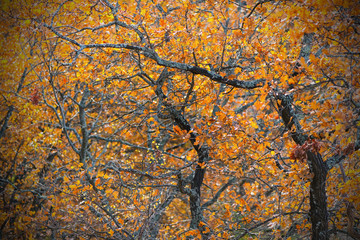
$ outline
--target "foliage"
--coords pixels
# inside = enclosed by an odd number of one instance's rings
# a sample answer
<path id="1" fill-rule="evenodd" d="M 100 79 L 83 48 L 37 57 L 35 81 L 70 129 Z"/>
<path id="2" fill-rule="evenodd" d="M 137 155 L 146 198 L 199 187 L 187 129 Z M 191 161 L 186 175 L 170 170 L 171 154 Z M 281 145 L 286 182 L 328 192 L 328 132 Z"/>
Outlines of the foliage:
<path id="1" fill-rule="evenodd" d="M 241 1 L 174 1 L 148 0 L 126 1 L 98 0 L 34 1 L 15 0 L 1 2 L 1 88 L 0 177 L 1 237 L 8 239 L 288 239 L 327 239 L 331 236 L 359 238 L 359 185 L 360 133 L 359 4 L 354 1 L 341 0 Z"/>

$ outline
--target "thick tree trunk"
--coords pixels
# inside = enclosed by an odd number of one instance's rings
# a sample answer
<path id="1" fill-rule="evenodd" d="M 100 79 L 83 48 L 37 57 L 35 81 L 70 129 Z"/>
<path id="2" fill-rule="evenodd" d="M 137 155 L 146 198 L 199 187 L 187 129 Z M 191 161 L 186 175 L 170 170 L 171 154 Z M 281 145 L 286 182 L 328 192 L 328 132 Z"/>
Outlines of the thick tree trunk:
<path id="1" fill-rule="evenodd" d="M 191 218 L 190 229 L 195 229 L 199 228 L 199 224 L 202 219 L 202 217 L 201 200 L 199 193 L 193 196 L 191 194 L 190 199 L 190 204 Z"/>
<path id="2" fill-rule="evenodd" d="M 307 161 L 310 171 L 313 175 L 310 185 L 310 214 L 312 229 L 312 239 L 317 240 L 325 240 L 329 239 L 328 226 L 328 213 L 327 208 L 326 185 L 326 180 L 328 169 L 326 162 L 324 162 L 321 155 L 315 150 L 306 150 L 307 158 Z M 293 97 L 290 95 L 277 94 L 275 98 L 282 101 L 278 105 L 280 113 L 285 125 L 290 132 L 290 135 L 296 144 L 303 146 L 305 151 L 306 149 L 304 145 L 309 138 L 306 134 L 303 133 L 295 112 L 292 107 Z"/>
<path id="3" fill-rule="evenodd" d="M 197 134 L 191 131 L 192 129 L 189 123 L 182 112 L 178 110 L 168 102 L 166 101 L 167 99 L 161 88 L 164 82 L 170 74 L 165 67 L 156 82 L 157 86 L 155 91 L 160 100 L 160 104 L 163 104 L 166 108 L 171 117 L 176 125 L 180 127 L 182 130 L 186 130 L 190 135 L 189 139 L 192 145 L 196 151 L 198 156 L 198 164 L 196 166 L 194 177 L 191 181 L 191 190 L 186 192 L 189 196 L 190 200 L 190 204 L 191 218 L 190 229 L 199 229 L 203 239 L 209 239 L 209 233 L 204 233 L 205 227 L 199 223 L 201 222 L 205 222 L 202 211 L 201 202 L 201 188 L 203 181 L 206 169 L 205 167 L 201 167 L 199 164 L 204 164 L 208 161 L 209 155 L 208 148 L 206 144 L 200 145 L 196 143 Z"/>
<path id="4" fill-rule="evenodd" d="M 313 173 L 313 177 L 310 184 L 310 213 L 312 228 L 312 239 L 317 240 L 325 240 L 329 239 L 328 226 L 327 196 L 326 195 L 326 186 L 327 168 L 325 162 L 323 162 L 321 155 L 318 153 L 308 152 L 307 154 L 310 166 L 311 172 Z"/>

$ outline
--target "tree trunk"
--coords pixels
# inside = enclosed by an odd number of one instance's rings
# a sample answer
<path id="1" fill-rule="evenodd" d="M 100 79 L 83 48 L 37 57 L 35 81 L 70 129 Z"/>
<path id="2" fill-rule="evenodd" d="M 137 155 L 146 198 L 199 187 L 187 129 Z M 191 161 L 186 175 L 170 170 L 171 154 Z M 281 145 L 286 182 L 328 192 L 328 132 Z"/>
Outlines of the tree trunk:
<path id="1" fill-rule="evenodd" d="M 192 145 L 196 151 L 198 156 L 198 163 L 196 166 L 194 178 L 191 181 L 191 191 L 186 192 L 188 193 L 190 200 L 190 204 L 191 218 L 190 229 L 199 229 L 203 239 L 208 239 L 210 234 L 208 233 L 204 233 L 205 229 L 204 225 L 200 224 L 200 222 L 205 222 L 202 211 L 201 204 L 201 188 L 203 181 L 206 169 L 205 167 L 200 167 L 202 166 L 198 164 L 206 164 L 209 158 L 209 153 L 208 148 L 205 143 L 201 145 L 196 143 L 197 134 L 191 131 L 192 129 L 188 121 L 182 112 L 178 110 L 168 102 L 166 101 L 167 97 L 163 92 L 161 88 L 167 77 L 171 75 L 165 67 L 156 82 L 157 86 L 156 91 L 155 91 L 160 100 L 160 103 L 164 105 L 176 125 L 180 127 L 182 130 L 186 130 L 190 135 L 189 139 Z"/>
<path id="2" fill-rule="evenodd" d="M 307 161 L 310 171 L 313 175 L 310 185 L 310 215 L 312 227 L 312 239 L 317 240 L 325 240 L 329 239 L 328 226 L 327 198 L 326 195 L 326 180 L 328 169 L 326 162 L 324 162 L 321 155 L 315 150 L 306 150 L 307 157 Z M 296 144 L 302 147 L 309 138 L 303 131 L 292 106 L 293 96 L 289 95 L 277 94 L 276 98 L 281 101 L 278 105 L 280 113 L 286 127 L 290 131 L 290 135 Z"/>
<path id="3" fill-rule="evenodd" d="M 310 165 L 311 163 L 310 169 L 313 174 L 313 177 L 310 184 L 310 213 L 312 228 L 312 239 L 317 240 L 325 240 L 329 239 L 328 226 L 327 196 L 326 195 L 326 186 L 327 168 L 325 162 L 323 162 L 321 155 L 318 153 L 308 152 L 307 154 Z"/>

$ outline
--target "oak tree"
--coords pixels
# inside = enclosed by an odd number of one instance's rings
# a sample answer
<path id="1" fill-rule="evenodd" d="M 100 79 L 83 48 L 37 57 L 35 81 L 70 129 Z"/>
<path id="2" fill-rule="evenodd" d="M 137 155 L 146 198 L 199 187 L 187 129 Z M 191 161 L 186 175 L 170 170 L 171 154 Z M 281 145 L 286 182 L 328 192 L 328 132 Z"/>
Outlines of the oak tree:
<path id="1" fill-rule="evenodd" d="M 16 0 L 1 2 L 1 65 L 0 195 L 0 236 L 5 239 L 197 239 L 327 239 L 331 237 L 359 239 L 359 163 L 360 133 L 359 4 L 354 1 L 340 0 L 305 1 L 301 0 L 279 1 L 261 0 L 231 1 L 91 0 L 75 0 L 33 1 Z"/>

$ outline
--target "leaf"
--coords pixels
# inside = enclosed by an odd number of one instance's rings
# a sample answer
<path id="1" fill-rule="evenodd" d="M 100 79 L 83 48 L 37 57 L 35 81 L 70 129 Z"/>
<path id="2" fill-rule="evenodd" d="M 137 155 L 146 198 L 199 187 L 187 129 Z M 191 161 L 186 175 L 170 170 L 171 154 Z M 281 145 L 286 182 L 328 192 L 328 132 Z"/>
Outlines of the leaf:
<path id="1" fill-rule="evenodd" d="M 304 57 L 301 57 L 300 59 L 301 65 L 302 67 L 306 67 L 307 65 L 305 61 Z"/>
<path id="2" fill-rule="evenodd" d="M 99 179 L 98 177 L 95 181 L 95 185 L 97 186 L 100 185 L 101 181 L 100 177 Z"/>
<path id="3" fill-rule="evenodd" d="M 174 125 L 173 128 L 174 132 L 178 135 L 183 135 L 183 131 L 181 129 L 178 125 Z"/>
<path id="4" fill-rule="evenodd" d="M 202 170 L 203 169 L 206 168 L 206 162 L 202 162 L 202 163 L 199 162 L 198 164 Z"/>
<path id="5" fill-rule="evenodd" d="M 69 181 L 69 179 L 66 175 L 63 177 L 64 183 L 68 183 Z"/>
<path id="6" fill-rule="evenodd" d="M 292 2 L 222 1 L 220 5 L 215 1 L 134 1 L 98 2 L 78 0 L 68 1 L 35 1 L 28 5 L 16 0 L 6 1 L 0 7 L 6 14 L 2 19 L 1 32 L 4 39 L 1 43 L 1 88 L 0 175 L 4 176 L 0 203 L 3 235 L 16 239 L 31 239 L 40 234 L 52 235 L 40 227 L 56 222 L 56 238 L 66 234 L 69 238 L 82 239 L 93 231 L 99 239 L 127 237 L 136 233 L 145 233 L 152 223 L 151 219 L 161 215 L 155 239 L 186 238 L 185 234 L 200 239 L 206 234 L 225 239 L 260 237 L 265 239 L 280 238 L 283 232 L 300 239 L 311 237 L 313 226 L 328 226 L 325 222 L 319 225 L 299 212 L 312 213 L 314 207 L 328 206 L 333 217 L 330 222 L 340 231 L 347 231 L 347 210 L 336 206 L 347 201 L 356 205 L 360 200 L 356 190 L 359 185 L 359 159 L 356 152 L 359 96 L 359 72 L 356 67 L 358 43 L 353 33 L 359 8 L 356 1 L 333 0 Z M 320 176 L 311 168 L 309 151 L 318 155 L 328 167 L 337 158 L 343 169 L 332 167 Z M 329 197 L 311 204 L 310 189 L 314 179 L 324 179 L 321 195 Z M 283 121 L 298 120 L 288 132 Z M 199 228 L 188 231 L 190 222 Z M 311 138 L 303 145 L 295 145 L 306 138 Z M 198 207 L 209 204 L 207 212 Z M 241 229 L 253 229 L 251 235 Z M 297 229 L 290 231 L 295 221 Z M 339 154 L 347 157 L 338 159 Z"/>

